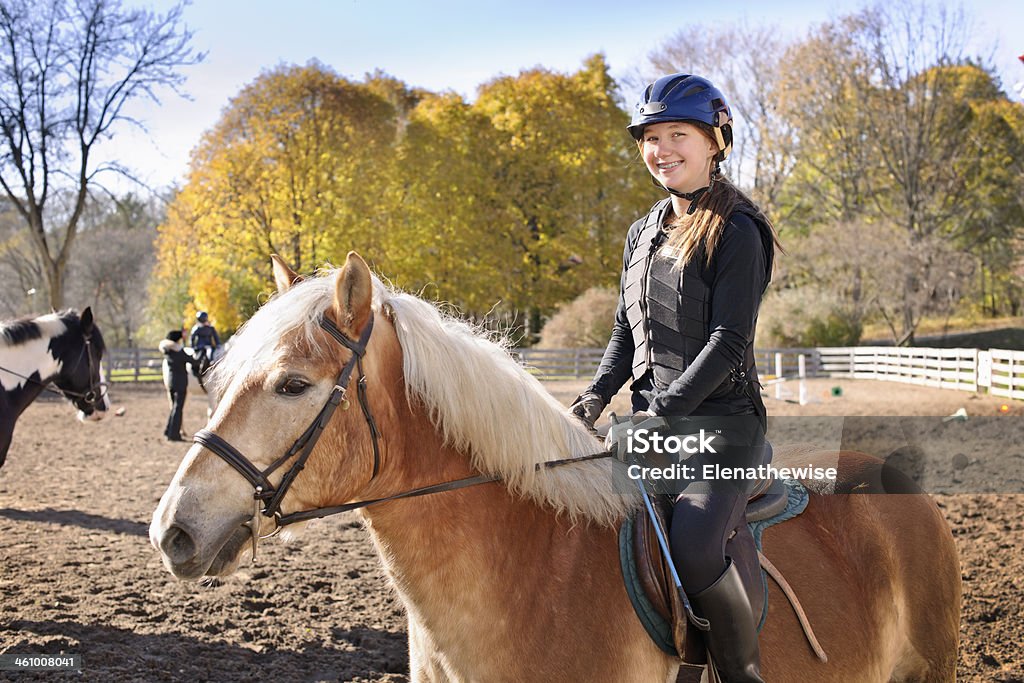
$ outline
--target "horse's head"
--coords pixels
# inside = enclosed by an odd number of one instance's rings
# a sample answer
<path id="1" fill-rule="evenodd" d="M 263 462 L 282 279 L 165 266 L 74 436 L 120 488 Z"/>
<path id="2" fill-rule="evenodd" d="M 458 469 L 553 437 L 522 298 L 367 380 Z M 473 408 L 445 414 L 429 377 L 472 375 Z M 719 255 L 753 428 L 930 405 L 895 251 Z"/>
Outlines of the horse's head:
<path id="1" fill-rule="evenodd" d="M 340 504 L 371 492 L 375 469 L 374 440 L 359 399 L 358 378 L 365 373 L 366 408 L 381 426 L 393 416 L 397 398 L 404 400 L 399 346 L 391 322 L 372 306 L 374 283 L 365 261 L 351 252 L 343 268 L 325 277 L 303 281 L 275 257 L 274 270 L 279 292 L 235 335 L 232 349 L 212 372 L 223 393 L 216 412 L 185 457 L 154 514 L 149 536 L 169 570 L 180 579 L 229 574 L 238 566 L 251 539 L 276 527 L 275 518 L 260 513 L 270 509 L 268 496 L 259 497 L 253 489 L 282 491 L 279 513 Z M 324 431 L 310 450 L 301 475 L 281 485 L 295 462 L 303 459 L 303 446 L 319 421 Z M 357 345 L 362 334 L 367 343 L 360 363 L 329 328 Z M 321 420 L 332 397 L 341 398 L 334 413 Z M 239 455 L 248 465 L 233 463 L 229 451 Z M 365 333 L 372 322 L 372 334 L 367 340 Z M 341 382 L 346 393 L 334 391 Z M 226 452 L 216 444 L 228 444 Z M 287 456 L 291 448 L 299 454 Z"/>
<path id="2" fill-rule="evenodd" d="M 63 334 L 51 340 L 51 351 L 60 364 L 60 370 L 52 382 L 77 406 L 79 420 L 100 421 L 110 406 L 106 393 L 106 383 L 100 366 L 106 348 L 99 327 L 95 324 L 91 308 L 87 307 L 80 316 L 68 316 L 63 319 L 67 328 Z"/>

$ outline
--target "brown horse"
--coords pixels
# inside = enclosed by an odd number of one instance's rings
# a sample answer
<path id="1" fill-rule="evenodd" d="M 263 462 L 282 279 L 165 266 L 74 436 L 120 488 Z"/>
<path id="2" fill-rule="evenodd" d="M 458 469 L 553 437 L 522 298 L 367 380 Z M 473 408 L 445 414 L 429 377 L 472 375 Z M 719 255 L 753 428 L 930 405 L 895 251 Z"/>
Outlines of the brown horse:
<path id="1" fill-rule="evenodd" d="M 499 480 L 426 496 L 385 501 L 360 510 L 392 585 L 407 609 L 411 672 L 414 681 L 670 681 L 678 664 L 654 645 L 632 609 L 620 572 L 616 526 L 638 501 L 613 490 L 610 461 L 596 460 L 548 470 L 535 464 L 594 452 L 595 443 L 586 430 L 498 345 L 416 297 L 386 289 L 352 253 L 343 268 L 296 284 L 296 275 L 274 260 L 279 292 L 247 324 L 216 373 L 223 394 L 204 443 L 192 445 L 155 512 L 149 536 L 168 569 L 181 580 L 231 574 L 246 555 L 270 493 L 288 490 L 278 498 L 285 521 L 293 511 L 385 497 L 415 488 L 481 474 L 500 476 Z M 960 573 L 951 533 L 934 503 L 925 495 L 814 495 L 802 516 L 765 532 L 765 552 L 791 582 L 829 659 L 825 664 L 814 657 L 786 600 L 772 587 L 770 613 L 760 639 L 766 681 L 821 682 L 954 681 L 959 627 Z M 280 470 L 260 473 L 321 422 L 326 426 L 315 447 L 283 462 L 302 460 L 306 466 L 289 487 Z M 800 464 L 840 465 L 846 479 L 870 479 L 878 474 L 866 455 L 800 454 Z M 365 378 L 365 402 L 348 410 L 346 397 L 333 417 L 313 420 L 339 391 L 337 384 L 356 386 L 355 371 Z"/>

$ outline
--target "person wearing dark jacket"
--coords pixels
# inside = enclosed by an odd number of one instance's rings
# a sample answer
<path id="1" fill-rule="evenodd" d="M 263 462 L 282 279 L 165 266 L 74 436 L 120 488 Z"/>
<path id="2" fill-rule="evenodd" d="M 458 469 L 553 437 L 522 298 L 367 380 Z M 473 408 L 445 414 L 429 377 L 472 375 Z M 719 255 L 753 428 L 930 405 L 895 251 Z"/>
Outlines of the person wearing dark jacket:
<path id="1" fill-rule="evenodd" d="M 193 350 L 193 355 L 197 362 L 196 372 L 200 380 L 215 359 L 215 351 L 220 345 L 219 336 L 215 327 L 209 321 L 208 313 L 200 310 L 196 315 L 197 322 L 190 331 L 190 343 Z"/>
<path id="2" fill-rule="evenodd" d="M 718 446 L 693 456 L 692 465 L 717 464 L 734 468 L 760 465 L 764 456 L 765 409 L 760 394 L 752 348 L 760 301 L 770 279 L 777 238 L 770 222 L 751 200 L 723 176 L 719 166 L 732 149 L 732 116 L 723 94 L 705 78 L 686 74 L 670 74 L 648 85 L 636 106 L 629 129 L 655 185 L 670 194 L 630 227 L 626 237 L 618 303 L 610 340 L 593 381 L 570 409 L 591 428 L 618 390 L 629 381 L 636 429 L 650 423 L 670 434 L 694 434 L 703 427 Z M 732 529 L 741 529 L 735 542 L 754 544 L 742 521 L 749 485 L 707 481 L 685 482 L 677 489 L 670 532 L 673 560 L 695 611 L 711 624 L 706 643 L 723 681 L 762 681 L 756 627 L 739 572 L 725 548 Z"/>
<path id="3" fill-rule="evenodd" d="M 182 430 L 183 411 L 187 392 L 189 367 L 193 359 L 185 351 L 182 344 L 183 334 L 182 330 L 171 330 L 167 335 L 165 339 L 160 342 L 159 349 L 164 355 L 162 367 L 164 384 L 168 392 L 170 407 L 170 412 L 164 432 L 166 439 L 170 441 L 184 441 L 181 434 Z"/>
<path id="4" fill-rule="evenodd" d="M 196 315 L 197 321 L 190 333 L 190 342 L 197 355 L 207 349 L 213 350 L 217 348 L 220 344 L 219 336 L 215 327 L 210 323 L 208 314 L 204 311 L 199 311 Z"/>

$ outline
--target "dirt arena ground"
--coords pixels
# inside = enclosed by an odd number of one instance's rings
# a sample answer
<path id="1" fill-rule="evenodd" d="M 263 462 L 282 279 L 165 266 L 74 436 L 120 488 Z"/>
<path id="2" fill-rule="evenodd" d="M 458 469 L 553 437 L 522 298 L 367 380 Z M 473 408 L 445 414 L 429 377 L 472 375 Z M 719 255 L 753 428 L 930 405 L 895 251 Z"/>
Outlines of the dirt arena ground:
<path id="1" fill-rule="evenodd" d="M 75 653 L 83 658 L 81 673 L 0 673 L 0 680 L 93 681 L 406 681 L 408 670 L 403 611 L 390 592 L 355 514 L 321 521 L 297 542 L 262 544 L 260 562 L 216 586 L 178 583 L 164 570 L 146 535 L 151 514 L 186 449 L 160 438 L 168 407 L 161 387 L 115 385 L 110 394 L 126 415 L 80 426 L 66 402 L 37 402 L 21 417 L 6 465 L 0 471 L 0 653 Z M 1024 479 L 1024 402 L 1013 403 L 1009 416 L 998 413 L 1000 399 L 872 381 L 809 380 L 810 404 L 770 400 L 773 443 L 829 438 L 873 448 L 881 455 L 912 452 L 923 458 L 922 477 L 948 518 L 960 550 L 964 593 L 959 681 L 1024 681 Z M 186 427 L 191 432 L 204 423 L 204 402 L 192 396 L 187 406 Z M 582 383 L 549 383 L 549 389 L 567 405 L 580 390 Z M 937 416 L 930 419 L 870 421 L 877 415 Z M 941 420 L 963 407 L 969 419 Z M 809 416 L 865 416 L 866 422 Z M 621 396 L 612 408 L 626 414 L 627 404 Z"/>

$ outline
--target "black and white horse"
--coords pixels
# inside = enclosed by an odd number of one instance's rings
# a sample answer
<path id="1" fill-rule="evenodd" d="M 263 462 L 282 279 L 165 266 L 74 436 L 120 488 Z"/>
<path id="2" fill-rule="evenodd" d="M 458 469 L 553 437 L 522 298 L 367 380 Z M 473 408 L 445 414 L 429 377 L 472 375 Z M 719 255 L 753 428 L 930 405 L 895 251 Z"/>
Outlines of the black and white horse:
<path id="1" fill-rule="evenodd" d="M 0 323 L 0 467 L 4 463 L 12 438 L 15 422 L 20 415 L 52 382 L 78 409 L 78 418 L 83 421 L 101 419 L 109 407 L 101 361 L 105 348 L 102 336 L 93 319 L 91 308 L 86 308 L 81 316 L 74 310 Z"/>

